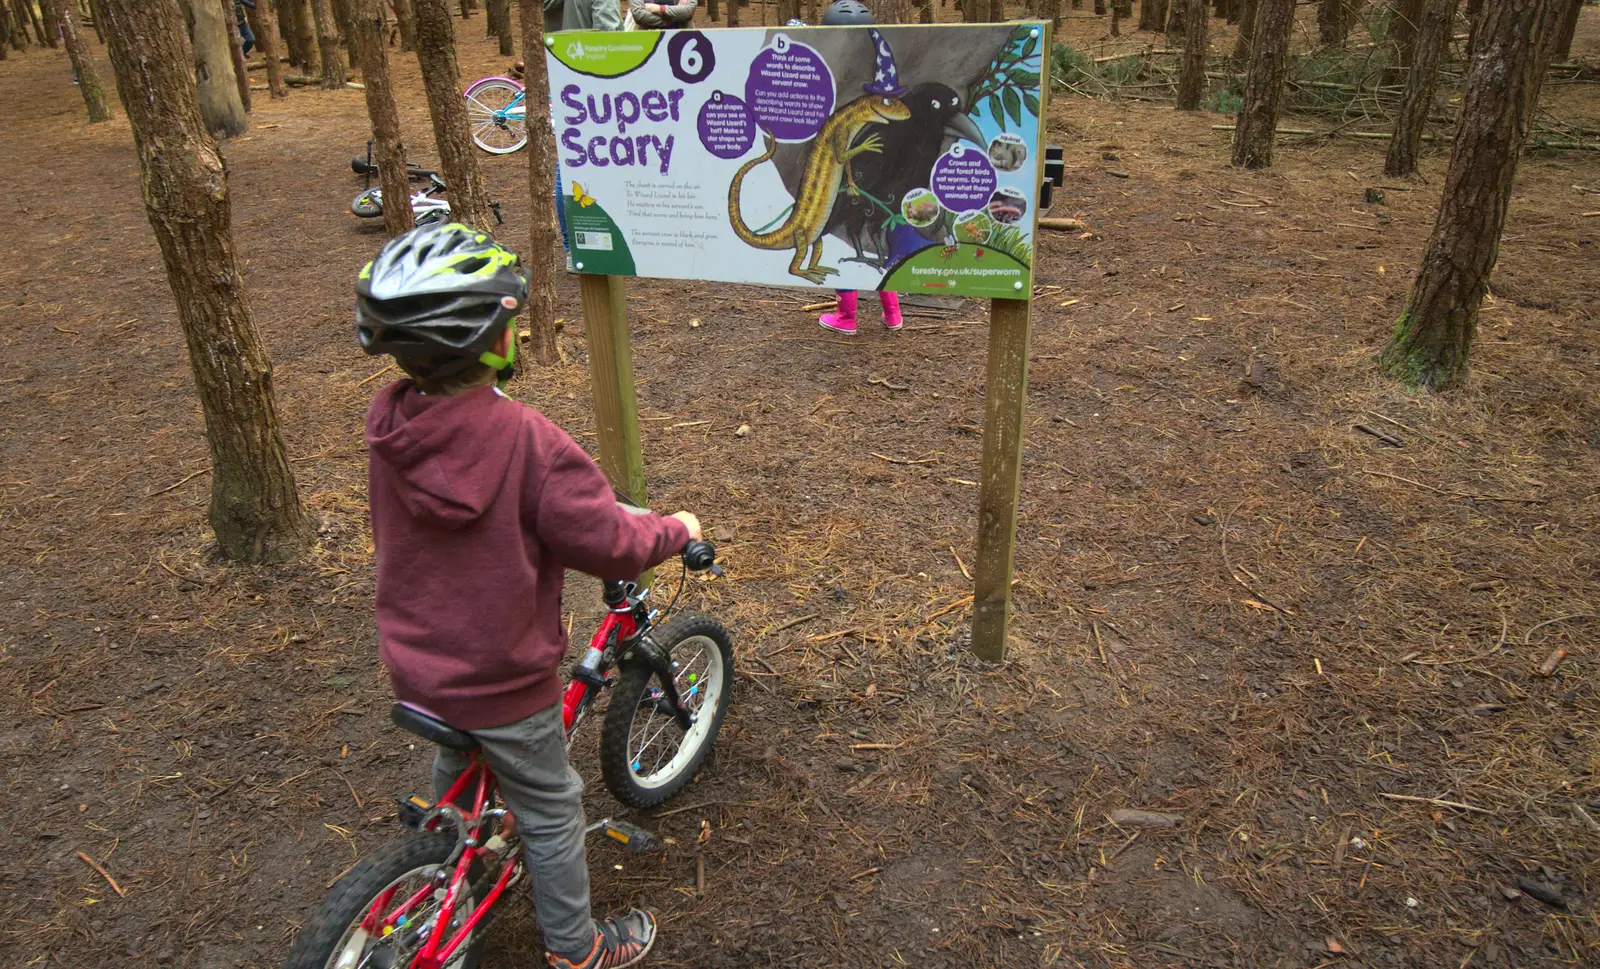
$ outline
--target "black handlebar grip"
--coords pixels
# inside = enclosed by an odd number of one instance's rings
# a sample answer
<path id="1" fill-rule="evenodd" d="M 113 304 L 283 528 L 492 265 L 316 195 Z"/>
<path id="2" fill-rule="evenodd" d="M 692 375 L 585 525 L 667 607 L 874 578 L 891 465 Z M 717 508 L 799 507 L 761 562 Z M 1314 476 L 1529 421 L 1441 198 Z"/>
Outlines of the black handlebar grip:
<path id="1" fill-rule="evenodd" d="M 704 571 L 714 566 L 716 557 L 716 549 L 712 543 L 704 541 L 690 541 L 685 548 L 683 554 L 683 559 L 687 567 L 692 571 Z"/>

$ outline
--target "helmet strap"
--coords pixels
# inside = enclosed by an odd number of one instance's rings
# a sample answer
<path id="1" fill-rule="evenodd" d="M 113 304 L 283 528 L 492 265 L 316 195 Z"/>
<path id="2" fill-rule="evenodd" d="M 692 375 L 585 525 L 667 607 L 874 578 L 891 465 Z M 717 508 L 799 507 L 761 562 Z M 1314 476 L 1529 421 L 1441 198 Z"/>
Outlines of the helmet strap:
<path id="1" fill-rule="evenodd" d="M 502 386 L 509 381 L 514 374 L 513 366 L 516 355 L 517 334 L 515 328 L 515 318 L 507 322 L 507 328 L 510 335 L 507 352 L 502 356 L 491 351 L 484 351 L 479 358 L 480 362 L 498 371 L 498 384 Z"/>

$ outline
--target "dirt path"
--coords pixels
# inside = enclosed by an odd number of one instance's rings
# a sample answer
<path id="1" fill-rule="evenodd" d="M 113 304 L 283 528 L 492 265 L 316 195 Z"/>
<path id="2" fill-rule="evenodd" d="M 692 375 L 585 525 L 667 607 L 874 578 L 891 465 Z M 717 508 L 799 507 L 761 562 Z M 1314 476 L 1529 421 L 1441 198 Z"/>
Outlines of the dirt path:
<path id="1" fill-rule="evenodd" d="M 742 675 L 715 762 L 667 816 L 641 821 L 680 843 L 658 858 L 592 851 L 598 907 L 647 903 L 665 915 L 658 966 L 1579 966 L 1600 960 L 1600 831 L 1600 700 L 1594 674 L 1600 598 L 1600 346 L 1595 198 L 1600 158 L 1572 153 L 1525 161 L 1468 390 L 1442 400 L 1410 396 L 1376 377 L 1371 358 L 1398 312 L 1434 210 L 1441 156 L 1424 163 L 1432 184 L 1386 182 L 1373 143 L 1288 144 L 1272 173 L 1232 171 L 1217 115 L 1059 99 L 1051 123 L 1070 168 L 1054 213 L 1086 218 L 1094 236 L 1049 234 L 1042 246 L 1019 546 L 1015 661 L 999 671 L 978 668 L 962 653 L 983 389 L 983 307 L 914 311 L 907 332 L 843 342 L 820 332 L 790 292 L 640 281 L 629 286 L 650 488 L 657 505 L 703 510 L 731 566 L 727 582 L 695 586 L 690 597 L 734 626 Z M 316 900 L 357 855 L 398 834 L 392 799 L 425 783 L 425 755 L 386 723 L 387 686 L 375 662 L 361 413 L 382 378 L 350 340 L 350 285 L 380 238 L 345 213 L 366 125 L 360 93 L 299 90 L 285 103 L 258 99 L 250 135 L 226 146 L 237 240 L 275 371 L 301 488 L 324 524 L 316 554 L 284 570 L 222 570 L 205 557 L 206 454 L 177 322 L 143 210 L 125 122 L 84 129 L 63 56 L 34 52 L 0 64 L 0 151 L 11 175 L 0 195 L 0 414 L 0 752 L 9 790 L 0 878 L 6 965 L 275 966 Z M 581 436 L 591 428 L 580 324 L 562 336 L 572 365 L 524 379 L 514 391 Z M 522 156 L 484 160 L 514 245 L 526 230 Z M 532 965 L 539 941 L 525 902 L 494 930 L 490 966 Z M 408 135 L 428 141 L 420 84 L 410 63 L 399 78 Z M 692 839 L 703 818 L 712 824 L 705 897 L 695 896 Z M 467 77 L 499 67 L 473 21 L 464 44 Z M 1572 87 L 1551 102 L 1594 125 L 1593 87 Z M 1569 908 L 1509 896 L 1523 878 L 1554 887 Z M 1178 815 L 1170 828 L 1116 823 L 1119 808 Z M 1535 670 L 1558 645 L 1571 651 L 1551 678 Z M 590 814 L 616 810 L 592 776 Z M 576 285 L 560 279 L 563 312 L 576 316 Z"/>

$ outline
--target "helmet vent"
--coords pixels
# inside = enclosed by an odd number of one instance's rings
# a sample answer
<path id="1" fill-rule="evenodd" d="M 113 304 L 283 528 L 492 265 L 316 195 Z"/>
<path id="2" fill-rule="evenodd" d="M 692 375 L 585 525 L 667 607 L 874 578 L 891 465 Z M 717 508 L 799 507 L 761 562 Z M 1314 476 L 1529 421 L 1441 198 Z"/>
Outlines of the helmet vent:
<path id="1" fill-rule="evenodd" d="M 459 274 L 466 275 L 471 275 L 476 273 L 489 264 L 490 260 L 481 256 L 476 256 L 464 260 L 456 265 L 456 270 Z"/>

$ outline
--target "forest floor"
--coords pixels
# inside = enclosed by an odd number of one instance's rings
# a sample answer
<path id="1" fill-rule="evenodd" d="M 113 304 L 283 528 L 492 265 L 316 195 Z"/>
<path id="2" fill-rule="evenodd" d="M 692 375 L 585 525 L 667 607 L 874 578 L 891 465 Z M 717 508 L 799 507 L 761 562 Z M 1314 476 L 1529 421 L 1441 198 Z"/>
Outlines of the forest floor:
<path id="1" fill-rule="evenodd" d="M 686 595 L 734 628 L 740 676 L 714 761 L 671 809 L 637 820 L 677 843 L 655 857 L 591 846 L 597 909 L 650 905 L 664 918 L 654 966 L 1538 967 L 1600 964 L 1600 263 L 1600 154 L 1531 154 L 1522 163 L 1467 389 L 1438 398 L 1407 393 L 1374 371 L 1433 221 L 1445 158 L 1436 146 L 1415 183 L 1384 179 L 1379 141 L 1282 139 L 1275 169 L 1252 174 L 1230 168 L 1225 116 L 1059 97 L 1049 124 L 1069 163 L 1053 214 L 1084 218 L 1093 234 L 1046 234 L 1040 247 L 1011 660 L 987 669 L 964 652 L 983 401 L 984 307 L 914 308 L 905 333 L 830 338 L 790 291 L 637 280 L 628 286 L 650 493 L 657 507 L 701 512 L 730 570 Z M 427 787 L 427 751 L 387 722 L 388 684 L 376 660 L 361 415 L 385 375 L 351 340 L 351 284 L 382 237 L 346 212 L 367 127 L 360 92 L 299 89 L 278 103 L 259 92 L 249 134 L 225 145 L 236 238 L 301 488 L 323 525 L 315 552 L 286 568 L 227 568 L 208 557 L 206 447 L 170 293 L 142 206 L 126 120 L 88 128 L 62 53 L 33 51 L 0 64 L 0 210 L 0 764 L 11 799 L 0 812 L 0 961 L 9 966 L 274 967 L 334 877 L 398 831 L 393 798 Z M 593 430 L 574 278 L 558 280 L 568 365 L 523 377 L 512 390 L 587 441 Z M 514 246 L 527 230 L 524 155 L 482 159 Z M 540 942 L 526 900 L 492 931 L 489 966 L 535 965 Z M 1594 85 L 1550 87 L 1550 115 L 1600 128 Z M 430 143 L 414 60 L 396 57 L 408 141 Z M 475 19 L 463 31 L 464 78 L 503 70 Z M 618 811 L 598 781 L 592 737 L 575 750 L 594 818 Z M 596 618 L 590 579 L 569 597 L 580 632 Z M 1118 808 L 1175 814 L 1170 828 L 1114 822 Z M 1600 56 L 1600 11 L 1588 8 L 1578 52 Z M 707 820 L 705 894 L 696 893 L 693 840 Z M 1073 19 L 1067 33 L 1091 47 L 1106 25 Z"/>

